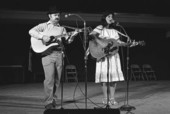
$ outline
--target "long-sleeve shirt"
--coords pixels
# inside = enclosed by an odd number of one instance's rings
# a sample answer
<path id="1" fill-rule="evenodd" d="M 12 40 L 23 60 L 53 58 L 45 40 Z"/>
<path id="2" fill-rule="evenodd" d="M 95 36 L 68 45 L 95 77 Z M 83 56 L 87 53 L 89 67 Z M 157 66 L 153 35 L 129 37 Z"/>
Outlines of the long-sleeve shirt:
<path id="1" fill-rule="evenodd" d="M 52 36 L 56 36 L 54 37 L 58 36 L 57 39 L 59 41 L 61 41 L 62 36 L 63 37 L 67 40 L 69 37 L 66 31 L 66 29 L 58 24 L 57 25 L 53 25 L 49 20 L 48 22 L 42 23 L 36 26 L 29 30 L 29 34 L 32 35 L 30 36 L 38 40 L 42 40 L 44 34 L 45 35 L 50 37 Z M 53 50 L 62 50 L 62 47 L 60 47 L 56 45 L 57 46 L 53 46 L 49 48 L 48 49 L 48 50 L 42 53 L 42 55 L 46 55 L 50 54 Z M 71 40 L 71 39 L 72 38 L 68 39 Z"/>
<path id="2" fill-rule="evenodd" d="M 48 22 L 42 23 L 32 28 L 29 32 L 29 34 L 33 37 L 37 39 L 41 39 L 40 40 L 42 39 L 43 35 L 50 36 L 57 36 L 61 35 L 65 36 L 66 40 L 68 37 L 68 36 L 65 28 L 59 25 L 60 24 L 56 25 L 53 25 L 49 20 Z"/>

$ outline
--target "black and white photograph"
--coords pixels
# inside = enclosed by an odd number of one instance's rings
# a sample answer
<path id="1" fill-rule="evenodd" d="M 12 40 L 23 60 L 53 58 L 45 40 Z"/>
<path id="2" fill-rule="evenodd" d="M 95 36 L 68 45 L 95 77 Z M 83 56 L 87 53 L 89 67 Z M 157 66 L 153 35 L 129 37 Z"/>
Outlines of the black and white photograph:
<path id="1" fill-rule="evenodd" d="M 46 1 L 42 0 L 2 0 L 0 4 L 0 39 L 1 37 L 0 52 L 0 114 L 74 114 L 87 113 L 92 114 L 96 113 L 101 114 L 170 114 L 170 50 L 170 17 L 170 1 L 166 0 L 69 0 L 50 0 Z"/>

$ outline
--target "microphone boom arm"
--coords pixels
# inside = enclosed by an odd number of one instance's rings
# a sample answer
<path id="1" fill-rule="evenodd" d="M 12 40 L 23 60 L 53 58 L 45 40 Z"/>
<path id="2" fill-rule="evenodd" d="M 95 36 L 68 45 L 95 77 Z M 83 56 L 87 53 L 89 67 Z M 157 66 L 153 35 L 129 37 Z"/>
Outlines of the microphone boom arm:
<path id="1" fill-rule="evenodd" d="M 130 37 L 126 34 L 124 34 L 117 30 L 114 31 L 116 31 L 121 35 L 127 38 L 128 40 L 129 41 L 130 41 Z"/>
<path id="2" fill-rule="evenodd" d="M 84 46 L 83 44 L 85 52 L 84 56 L 85 64 L 85 107 L 87 110 L 87 62 L 86 49 L 87 38 L 86 33 L 86 21 L 78 14 L 68 14 L 64 16 L 66 17 L 74 15 L 81 19 L 83 21 L 84 27 Z"/>

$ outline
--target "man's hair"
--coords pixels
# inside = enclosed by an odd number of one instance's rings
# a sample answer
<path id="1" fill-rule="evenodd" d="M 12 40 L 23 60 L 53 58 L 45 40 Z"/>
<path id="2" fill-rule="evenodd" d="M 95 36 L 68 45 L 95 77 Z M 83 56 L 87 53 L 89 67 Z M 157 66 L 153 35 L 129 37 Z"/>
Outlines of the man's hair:
<path id="1" fill-rule="evenodd" d="M 48 11 L 47 14 L 49 14 L 60 13 L 61 15 L 61 11 L 58 9 L 57 8 L 57 7 L 53 5 L 54 6 L 50 6 Z"/>

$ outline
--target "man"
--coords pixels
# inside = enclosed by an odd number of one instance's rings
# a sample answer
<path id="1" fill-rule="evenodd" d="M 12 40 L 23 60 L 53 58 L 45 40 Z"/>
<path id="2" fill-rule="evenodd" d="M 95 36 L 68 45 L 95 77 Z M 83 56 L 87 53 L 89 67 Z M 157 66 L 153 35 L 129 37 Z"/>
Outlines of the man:
<path id="1" fill-rule="evenodd" d="M 31 36 L 33 41 L 35 40 L 42 43 L 45 48 L 49 48 L 42 52 L 42 63 L 45 75 L 44 85 L 45 101 L 45 108 L 47 109 L 51 109 L 56 107 L 56 105 L 57 95 L 55 94 L 59 87 L 61 75 L 62 75 L 63 54 L 63 49 L 62 45 L 60 45 L 64 38 L 65 41 L 67 41 L 67 43 L 71 43 L 73 41 L 74 35 L 75 35 L 79 32 L 76 32 L 76 31 L 69 35 L 68 34 L 66 31 L 66 29 L 59 24 L 61 12 L 56 9 L 56 7 L 52 6 L 54 7 L 50 7 L 48 12 L 47 14 L 49 18 L 49 21 L 47 22 L 41 23 L 30 30 L 29 33 Z M 57 38 L 56 36 L 61 36 Z M 55 45 L 52 44 L 57 44 Z"/>

